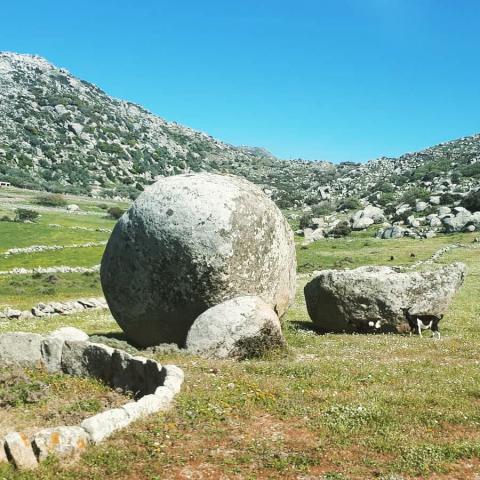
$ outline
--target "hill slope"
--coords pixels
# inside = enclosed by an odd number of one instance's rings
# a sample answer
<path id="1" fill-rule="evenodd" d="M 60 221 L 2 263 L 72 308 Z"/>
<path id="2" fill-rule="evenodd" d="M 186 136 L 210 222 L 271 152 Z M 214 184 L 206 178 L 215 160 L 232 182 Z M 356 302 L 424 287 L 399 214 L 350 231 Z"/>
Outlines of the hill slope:
<path id="1" fill-rule="evenodd" d="M 230 146 L 203 133 L 166 121 L 137 105 L 110 97 L 94 85 L 76 78 L 63 69 L 58 69 L 39 56 L 0 53 L 0 174 L 15 185 L 58 191 L 85 193 L 98 190 L 106 190 L 108 194 L 134 195 L 157 177 L 199 170 L 226 172 L 242 175 L 256 183 L 268 187 L 275 199 L 288 204 L 303 198 L 309 190 L 313 191 L 319 182 L 325 182 L 328 178 L 325 172 L 336 173 L 332 164 L 281 161 L 262 149 Z"/>
<path id="2" fill-rule="evenodd" d="M 383 158 L 363 164 L 295 161 L 280 160 L 261 148 L 229 145 L 200 132 L 165 120 L 132 103 L 112 98 L 94 85 L 75 77 L 38 56 L 0 53 L 0 180 L 6 180 L 17 186 L 61 192 L 102 194 L 108 196 L 134 197 L 157 177 L 193 171 L 225 172 L 241 175 L 263 187 L 281 207 L 315 204 L 327 197 L 325 190 L 338 199 L 354 196 L 373 202 L 395 201 L 408 189 L 415 187 L 431 192 L 445 191 L 462 193 L 479 186 L 480 178 L 480 135 L 467 137 L 393 159 Z"/>

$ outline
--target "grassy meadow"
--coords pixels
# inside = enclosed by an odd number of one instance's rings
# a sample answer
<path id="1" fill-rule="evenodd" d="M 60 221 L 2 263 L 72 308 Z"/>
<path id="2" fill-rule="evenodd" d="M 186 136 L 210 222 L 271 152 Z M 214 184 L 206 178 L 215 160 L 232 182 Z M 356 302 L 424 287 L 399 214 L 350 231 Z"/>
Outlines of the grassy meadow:
<path id="1" fill-rule="evenodd" d="M 88 479 L 111 478 L 140 479 L 268 479 L 328 480 L 365 479 L 479 479 L 480 469 L 480 249 L 455 248 L 441 258 L 442 264 L 461 260 L 469 266 L 466 281 L 441 324 L 442 340 L 396 335 L 318 335 L 312 330 L 303 299 L 303 287 L 314 270 L 329 268 L 352 268 L 362 265 L 408 265 L 426 259 L 443 246 L 456 243 L 470 246 L 476 234 L 441 235 L 429 240 L 377 240 L 371 230 L 344 239 L 323 240 L 302 249 L 297 238 L 299 276 L 296 300 L 283 320 L 289 350 L 260 359 L 240 362 L 208 360 L 182 353 L 140 353 L 166 363 L 175 363 L 185 370 L 186 380 L 173 408 L 167 414 L 155 415 L 122 431 L 100 445 L 90 447 L 78 463 L 65 466 L 52 459 L 33 472 L 16 472 L 8 465 L 0 466 L 1 479 Z M 82 199 L 82 210 L 92 214 L 79 215 L 62 212 L 43 212 L 37 225 L 0 222 L 0 270 L 21 266 L 78 265 L 98 265 L 103 248 L 95 247 L 3 257 L 1 253 L 9 248 L 37 244 L 69 244 L 106 240 L 109 234 L 47 226 L 51 224 L 112 228 L 115 222 L 98 214 L 95 200 Z M 97 275 L 71 274 L 56 274 L 53 281 L 46 276 L 14 275 L 0 276 L 0 308 L 7 306 L 27 308 L 40 301 L 102 295 Z M 93 311 L 68 316 L 0 322 L 0 331 L 48 332 L 62 325 L 72 325 L 94 334 L 122 340 L 122 334 L 108 311 Z M 34 194 L 13 189 L 9 192 L 23 203 L 33 202 Z M 88 397 L 92 387 L 79 385 L 78 395 Z"/>

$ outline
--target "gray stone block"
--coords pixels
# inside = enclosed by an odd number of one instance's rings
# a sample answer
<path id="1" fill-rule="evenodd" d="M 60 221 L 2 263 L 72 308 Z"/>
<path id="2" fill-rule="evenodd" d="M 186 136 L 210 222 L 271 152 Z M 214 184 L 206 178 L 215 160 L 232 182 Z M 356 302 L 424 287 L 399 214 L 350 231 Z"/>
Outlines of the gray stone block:
<path id="1" fill-rule="evenodd" d="M 184 380 L 184 374 L 183 370 L 178 367 L 174 365 L 165 365 L 163 368 L 166 373 L 166 376 L 162 386 L 164 386 L 171 389 L 174 394 L 176 394 L 180 392 L 182 384 Z"/>
<path id="2" fill-rule="evenodd" d="M 68 374 L 78 376 L 91 376 L 103 380 L 108 383 L 110 381 L 112 368 L 112 356 L 114 349 L 104 345 L 85 342 L 71 341 L 65 341 L 62 353 L 62 371 Z"/>
<path id="3" fill-rule="evenodd" d="M 132 356 L 127 353 L 116 349 L 112 356 L 112 368 L 111 385 L 115 388 L 120 388 L 124 391 L 131 391 L 137 397 L 154 393 L 155 389 L 164 382 L 164 375 L 161 365 L 152 360 L 137 356 Z"/>
<path id="4" fill-rule="evenodd" d="M 64 344 L 63 340 L 56 338 L 46 337 L 41 343 L 41 350 L 42 362 L 48 372 L 57 372 L 61 371 L 61 364 L 63 344 Z"/>
<path id="5" fill-rule="evenodd" d="M 84 342 L 88 341 L 89 337 L 86 333 L 79 329 L 72 327 L 62 327 L 54 331 L 50 335 L 50 337 L 58 338 L 64 341 L 80 341 Z"/>
<path id="6" fill-rule="evenodd" d="M 83 421 L 80 426 L 86 431 L 89 436 L 90 441 L 93 443 L 98 443 L 108 437 L 115 432 L 125 427 L 133 421 L 128 414 L 125 409 L 121 408 L 111 409 L 91 417 Z"/>
<path id="7" fill-rule="evenodd" d="M 128 414 L 132 421 L 134 421 L 140 418 L 143 418 L 151 414 L 167 409 L 170 404 L 171 399 L 167 400 L 166 396 L 150 394 L 144 396 L 137 401 L 128 403 L 122 407 Z"/>
<path id="8" fill-rule="evenodd" d="M 11 432 L 5 436 L 5 448 L 8 456 L 17 469 L 33 469 L 38 466 L 38 462 L 31 445 L 30 441 L 25 434 L 17 432 Z"/>
<path id="9" fill-rule="evenodd" d="M 33 447 L 38 457 L 38 461 L 43 461 L 50 455 L 61 457 L 70 457 L 79 455 L 85 450 L 89 442 L 89 437 L 87 433 L 83 428 L 76 426 L 63 426 L 59 427 L 42 429 L 33 436 Z"/>
<path id="10" fill-rule="evenodd" d="M 42 361 L 41 350 L 41 343 L 43 339 L 41 335 L 29 333 L 18 332 L 16 333 L 7 333 L 0 335 L 0 356 L 3 365 L 10 365 L 15 364 L 33 367 L 40 366 Z"/>

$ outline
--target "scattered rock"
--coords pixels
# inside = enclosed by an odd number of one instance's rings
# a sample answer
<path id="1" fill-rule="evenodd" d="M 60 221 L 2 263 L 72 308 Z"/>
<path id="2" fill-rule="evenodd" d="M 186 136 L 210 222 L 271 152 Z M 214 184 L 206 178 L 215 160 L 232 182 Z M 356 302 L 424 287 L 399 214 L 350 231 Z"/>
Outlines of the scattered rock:
<path id="1" fill-rule="evenodd" d="M 352 223 L 352 229 L 355 230 L 363 230 L 374 224 L 374 220 L 372 218 L 366 217 L 362 217 L 355 219 Z"/>
<path id="2" fill-rule="evenodd" d="M 405 229 L 402 228 L 396 225 L 393 226 L 389 227 L 388 227 L 383 230 L 379 232 L 378 236 L 383 239 L 394 239 L 401 238 L 403 237 L 405 233 Z"/>

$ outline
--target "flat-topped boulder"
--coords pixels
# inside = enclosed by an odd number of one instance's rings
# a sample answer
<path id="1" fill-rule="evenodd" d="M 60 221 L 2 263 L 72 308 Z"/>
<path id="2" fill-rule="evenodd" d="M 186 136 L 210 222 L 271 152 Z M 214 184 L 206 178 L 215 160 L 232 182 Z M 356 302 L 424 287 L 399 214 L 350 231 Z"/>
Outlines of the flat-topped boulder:
<path id="1" fill-rule="evenodd" d="M 372 324 L 376 326 L 376 331 L 387 332 L 405 331 L 410 326 L 403 310 L 407 308 L 410 314 L 427 315 L 437 315 L 445 313 L 454 295 L 462 284 L 466 273 L 466 266 L 460 262 L 426 271 L 403 271 L 383 266 L 376 267 L 368 266 L 350 270 L 323 270 L 305 286 L 304 292 L 309 315 L 318 328 L 326 332 L 370 332 Z"/>
<path id="2" fill-rule="evenodd" d="M 188 331 L 196 318 L 209 308 L 235 297 L 249 295 L 258 296 L 280 316 L 284 314 L 294 296 L 296 273 L 296 263 L 293 233 L 279 209 L 258 187 L 240 177 L 202 173 L 181 175 L 161 179 L 141 194 L 131 207 L 119 220 L 108 243 L 102 260 L 101 273 L 102 286 L 112 314 L 132 343 L 141 346 L 150 346 L 162 343 L 174 343 L 184 346 Z"/>

